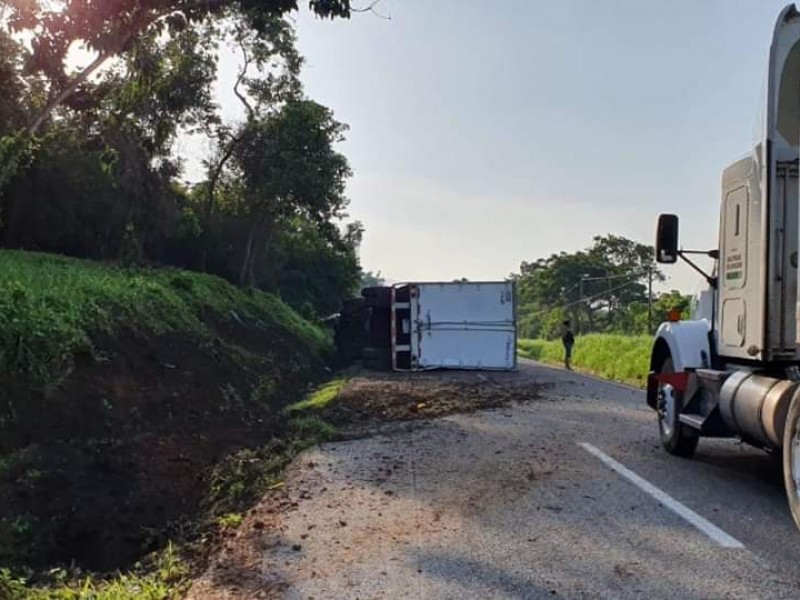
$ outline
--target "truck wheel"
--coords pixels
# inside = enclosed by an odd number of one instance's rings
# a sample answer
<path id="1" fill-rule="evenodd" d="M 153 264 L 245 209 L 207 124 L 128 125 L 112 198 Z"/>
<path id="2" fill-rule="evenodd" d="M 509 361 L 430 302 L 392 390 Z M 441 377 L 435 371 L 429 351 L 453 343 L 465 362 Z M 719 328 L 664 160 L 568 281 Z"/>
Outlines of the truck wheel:
<path id="1" fill-rule="evenodd" d="M 795 396 L 790 406 L 783 435 L 783 472 L 785 489 L 790 509 L 796 525 L 800 528 L 800 396 Z"/>
<path id="2" fill-rule="evenodd" d="M 700 437 L 693 431 L 680 422 L 679 415 L 683 405 L 683 394 L 669 384 L 661 384 L 658 391 L 657 410 L 661 443 L 668 453 L 678 456 L 690 457 L 695 453 Z M 674 368 L 671 356 L 665 360 L 661 368 L 660 373 L 674 373 Z"/>

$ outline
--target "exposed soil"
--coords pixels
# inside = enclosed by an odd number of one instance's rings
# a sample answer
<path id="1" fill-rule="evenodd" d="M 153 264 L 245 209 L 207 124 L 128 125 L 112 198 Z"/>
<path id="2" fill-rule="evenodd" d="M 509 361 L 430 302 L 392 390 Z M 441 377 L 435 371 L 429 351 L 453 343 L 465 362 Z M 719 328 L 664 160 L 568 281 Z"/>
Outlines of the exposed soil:
<path id="1" fill-rule="evenodd" d="M 362 435 L 383 422 L 433 418 L 455 413 L 463 413 L 506 405 L 510 402 L 532 400 L 539 397 L 540 387 L 523 377 L 518 372 L 436 371 L 403 373 L 399 372 L 378 373 L 360 370 L 354 372 L 336 401 L 323 414 L 325 418 L 338 426 L 343 435 L 348 437 Z"/>
<path id="2" fill-rule="evenodd" d="M 182 528 L 198 516 L 208 491 L 211 468 L 223 458 L 242 448 L 263 446 L 284 427 L 280 409 L 297 398 L 322 367 L 319 357 L 313 357 L 306 347 L 286 331 L 232 322 L 209 322 L 216 335 L 210 337 L 178 336 L 145 337 L 132 332 L 95 340 L 96 356 L 82 359 L 71 376 L 56 389 L 46 392 L 27 387 L 18 382 L 0 382 L 5 393 L 0 406 L 0 565 L 42 568 L 72 564 L 98 572 L 124 568 L 180 533 Z"/>

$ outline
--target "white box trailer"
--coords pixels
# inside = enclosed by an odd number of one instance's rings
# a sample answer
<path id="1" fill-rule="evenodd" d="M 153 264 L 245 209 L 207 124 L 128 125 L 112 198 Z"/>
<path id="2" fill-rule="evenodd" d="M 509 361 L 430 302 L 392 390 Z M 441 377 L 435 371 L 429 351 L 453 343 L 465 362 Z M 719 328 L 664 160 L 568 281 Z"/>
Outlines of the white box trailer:
<path id="1" fill-rule="evenodd" d="M 494 282 L 406 283 L 393 286 L 391 315 L 392 365 L 394 370 L 411 371 L 434 369 L 497 370 L 513 370 L 517 368 L 516 347 L 517 338 L 516 317 L 516 293 L 514 281 Z"/>

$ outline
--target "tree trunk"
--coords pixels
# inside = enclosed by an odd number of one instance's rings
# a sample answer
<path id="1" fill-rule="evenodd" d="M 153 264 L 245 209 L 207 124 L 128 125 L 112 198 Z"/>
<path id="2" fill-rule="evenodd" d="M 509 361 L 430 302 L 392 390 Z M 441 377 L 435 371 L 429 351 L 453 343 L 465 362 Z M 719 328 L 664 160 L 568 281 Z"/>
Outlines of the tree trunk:
<path id="1" fill-rule="evenodd" d="M 240 286 L 244 287 L 249 283 L 248 280 L 252 272 L 251 267 L 254 243 L 260 219 L 257 218 L 252 225 L 249 232 L 244 254 L 243 260 L 240 271 L 239 282 Z"/>

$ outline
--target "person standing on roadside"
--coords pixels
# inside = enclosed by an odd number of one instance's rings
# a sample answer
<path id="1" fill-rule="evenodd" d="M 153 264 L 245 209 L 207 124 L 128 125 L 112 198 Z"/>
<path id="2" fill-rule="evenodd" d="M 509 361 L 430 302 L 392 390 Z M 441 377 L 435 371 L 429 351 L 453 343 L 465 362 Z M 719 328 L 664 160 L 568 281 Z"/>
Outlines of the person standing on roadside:
<path id="1" fill-rule="evenodd" d="M 571 364 L 572 352 L 575 340 L 574 335 L 571 329 L 571 322 L 567 320 L 563 322 L 563 333 L 561 338 L 564 348 L 564 362 L 566 370 L 571 370 Z"/>

